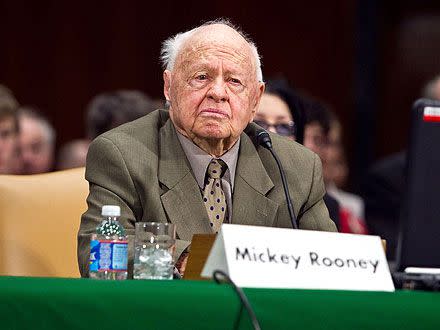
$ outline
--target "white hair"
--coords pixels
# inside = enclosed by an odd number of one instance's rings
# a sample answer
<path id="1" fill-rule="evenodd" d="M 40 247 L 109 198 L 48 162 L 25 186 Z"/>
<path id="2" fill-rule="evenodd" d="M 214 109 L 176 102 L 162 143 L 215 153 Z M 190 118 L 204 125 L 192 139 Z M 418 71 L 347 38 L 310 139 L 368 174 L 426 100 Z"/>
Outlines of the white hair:
<path id="1" fill-rule="evenodd" d="M 54 128 L 49 121 L 38 109 L 29 106 L 25 106 L 18 109 L 20 117 L 26 117 L 39 123 L 42 129 L 46 139 L 46 143 L 52 148 L 55 146 L 56 138 L 56 133 Z"/>
<path id="2" fill-rule="evenodd" d="M 263 76 L 261 66 L 261 60 L 256 45 L 242 32 L 236 27 L 231 24 L 228 20 L 224 19 L 219 19 L 217 20 L 209 21 L 195 28 L 185 32 L 179 33 L 165 40 L 162 45 L 160 58 L 163 66 L 164 70 L 168 70 L 172 71 L 177 57 L 180 51 L 182 46 L 185 42 L 190 37 L 199 29 L 203 27 L 215 24 L 220 24 L 228 26 L 235 30 L 239 34 L 241 35 L 250 46 L 256 68 L 256 76 L 258 81 L 263 82 Z"/>

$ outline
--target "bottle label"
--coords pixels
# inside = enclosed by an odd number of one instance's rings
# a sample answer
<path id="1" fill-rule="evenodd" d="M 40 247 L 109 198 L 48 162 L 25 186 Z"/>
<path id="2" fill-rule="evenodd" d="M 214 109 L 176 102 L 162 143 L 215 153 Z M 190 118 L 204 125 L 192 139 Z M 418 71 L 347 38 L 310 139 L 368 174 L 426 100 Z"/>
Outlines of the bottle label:
<path id="1" fill-rule="evenodd" d="M 90 246 L 89 272 L 101 272 L 105 271 L 118 272 L 123 272 L 127 271 L 128 255 L 128 241 L 99 240 L 91 240 Z"/>

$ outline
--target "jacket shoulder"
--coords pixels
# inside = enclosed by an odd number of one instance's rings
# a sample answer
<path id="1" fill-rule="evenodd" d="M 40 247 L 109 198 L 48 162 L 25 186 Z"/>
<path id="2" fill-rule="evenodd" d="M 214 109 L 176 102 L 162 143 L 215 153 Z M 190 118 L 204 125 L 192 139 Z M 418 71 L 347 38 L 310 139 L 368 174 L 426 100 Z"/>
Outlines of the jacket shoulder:
<path id="1" fill-rule="evenodd" d="M 298 143 L 292 140 L 282 136 L 276 134 L 270 133 L 274 150 L 275 150 L 281 159 L 287 161 L 291 161 L 303 163 L 305 165 L 309 163 L 313 163 L 317 155 L 309 149 Z"/>
<path id="2" fill-rule="evenodd" d="M 137 145 L 145 146 L 151 148 L 157 147 L 159 132 L 162 126 L 164 126 L 169 117 L 167 110 L 156 110 L 136 120 L 123 124 L 100 135 L 91 143 L 94 144 L 101 140 L 108 140 L 120 147 L 131 149 Z"/>

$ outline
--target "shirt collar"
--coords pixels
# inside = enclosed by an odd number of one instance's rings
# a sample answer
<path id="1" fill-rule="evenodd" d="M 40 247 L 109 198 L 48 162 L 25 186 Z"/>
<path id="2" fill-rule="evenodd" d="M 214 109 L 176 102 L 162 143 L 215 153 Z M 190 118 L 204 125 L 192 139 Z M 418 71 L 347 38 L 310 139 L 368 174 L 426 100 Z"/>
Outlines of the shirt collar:
<path id="1" fill-rule="evenodd" d="M 176 130 L 178 138 L 183 149 L 190 164 L 196 180 L 200 188 L 204 187 L 205 174 L 210 161 L 213 157 L 207 153 L 182 134 Z M 227 152 L 220 157 L 228 166 L 223 178 L 227 180 L 231 185 L 232 191 L 234 186 L 236 165 L 238 159 L 240 139 Z"/>

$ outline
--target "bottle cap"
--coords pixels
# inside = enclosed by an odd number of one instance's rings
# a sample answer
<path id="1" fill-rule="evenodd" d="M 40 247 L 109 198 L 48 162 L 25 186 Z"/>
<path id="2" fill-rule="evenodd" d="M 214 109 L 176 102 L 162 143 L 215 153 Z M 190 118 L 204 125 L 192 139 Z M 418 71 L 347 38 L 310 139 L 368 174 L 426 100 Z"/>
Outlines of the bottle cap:
<path id="1" fill-rule="evenodd" d="M 103 206 L 102 207 L 102 215 L 105 216 L 120 216 L 120 207 L 115 205 L 105 205 Z"/>

